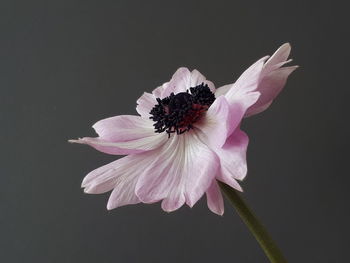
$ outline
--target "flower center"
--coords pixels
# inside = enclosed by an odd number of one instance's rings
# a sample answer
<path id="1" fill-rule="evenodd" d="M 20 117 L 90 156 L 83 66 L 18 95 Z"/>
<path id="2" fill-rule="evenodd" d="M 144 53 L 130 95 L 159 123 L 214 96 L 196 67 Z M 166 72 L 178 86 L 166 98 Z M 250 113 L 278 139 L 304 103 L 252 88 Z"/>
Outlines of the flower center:
<path id="1" fill-rule="evenodd" d="M 150 117 L 154 122 L 155 132 L 160 133 L 166 131 L 170 137 L 171 133 L 181 134 L 193 128 L 192 124 L 200 119 L 204 112 L 207 111 L 210 106 L 215 100 L 215 96 L 210 90 L 207 84 L 203 83 L 195 87 L 191 87 L 187 92 L 182 92 L 177 94 L 171 93 L 170 96 L 163 98 L 164 99 L 157 98 L 158 104 L 154 106 L 150 112 L 152 116 Z"/>

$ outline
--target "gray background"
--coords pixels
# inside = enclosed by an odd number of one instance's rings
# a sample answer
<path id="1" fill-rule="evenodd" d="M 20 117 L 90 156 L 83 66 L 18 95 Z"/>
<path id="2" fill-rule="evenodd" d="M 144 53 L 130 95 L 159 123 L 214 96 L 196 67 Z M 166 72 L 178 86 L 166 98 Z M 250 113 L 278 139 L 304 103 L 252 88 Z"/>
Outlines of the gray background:
<path id="1" fill-rule="evenodd" d="M 67 144 L 67 139 L 94 135 L 91 125 L 99 119 L 120 114 L 135 114 L 135 101 L 141 94 L 168 80 L 179 66 L 197 68 L 218 86 L 234 81 L 245 68 L 263 55 L 270 54 L 282 43 L 288 41 L 293 45 L 292 56 L 301 67 L 292 75 L 286 88 L 270 109 L 262 114 L 245 120 L 243 126 L 251 139 L 248 154 L 249 174 L 243 185 L 245 191 L 244 196 L 270 231 L 290 262 L 347 262 L 349 257 L 349 175 L 347 162 L 349 158 L 349 129 L 346 102 L 349 96 L 348 72 L 349 52 L 348 9 L 338 1 L 118 1 L 0 1 L 0 120 L 1 124 L 0 227 L 0 262 L 268 262 L 261 250 L 230 205 L 226 203 L 226 213 L 222 218 L 209 212 L 203 199 L 192 209 L 185 207 L 173 213 L 163 213 L 158 204 L 129 206 L 110 211 L 105 210 L 108 195 L 85 195 L 79 187 L 85 173 L 117 158 L 103 154 L 84 146 Z"/>

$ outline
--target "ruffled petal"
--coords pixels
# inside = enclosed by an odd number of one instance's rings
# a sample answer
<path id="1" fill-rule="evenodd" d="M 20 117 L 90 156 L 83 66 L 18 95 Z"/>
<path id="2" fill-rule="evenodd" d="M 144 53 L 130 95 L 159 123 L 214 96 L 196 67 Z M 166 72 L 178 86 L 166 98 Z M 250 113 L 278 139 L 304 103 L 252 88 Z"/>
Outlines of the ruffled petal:
<path id="1" fill-rule="evenodd" d="M 268 108 L 274 99 L 283 88 L 290 73 L 292 73 L 298 66 L 286 67 L 281 67 L 292 60 L 287 60 L 291 50 L 290 44 L 286 43 L 281 46 L 271 57 L 267 56 L 263 57 L 247 69 L 238 79 L 235 83 L 226 85 L 217 89 L 215 94 L 216 96 L 225 95 L 229 103 L 236 100 L 243 95 L 255 91 L 260 92 L 261 95 L 257 102 L 248 109 L 244 117 L 247 117 L 261 112 Z"/>
<path id="2" fill-rule="evenodd" d="M 245 117 L 250 117 L 248 116 L 254 115 L 263 111 L 269 107 L 272 102 L 277 96 L 281 91 L 285 85 L 288 77 L 298 66 L 292 66 L 288 67 L 283 67 L 275 70 L 266 75 L 261 81 L 258 87 L 258 90 L 261 94 L 259 100 L 246 111 Z"/>
<path id="3" fill-rule="evenodd" d="M 219 215 L 223 215 L 224 211 L 224 203 L 223 199 L 222 194 L 216 181 L 217 180 L 213 180 L 210 186 L 206 192 L 207 200 L 207 204 L 209 209 L 214 213 Z"/>
<path id="4" fill-rule="evenodd" d="M 292 60 L 287 60 L 291 50 L 290 44 L 286 43 L 281 46 L 271 57 L 264 65 L 262 72 L 260 76 L 259 84 L 256 89 L 258 91 L 261 93 L 259 100 L 247 110 L 246 117 L 262 112 L 270 106 L 272 102 L 277 96 L 281 91 L 285 85 L 288 77 L 298 66 L 281 67 Z"/>
<path id="5" fill-rule="evenodd" d="M 247 173 L 246 153 L 249 140 L 247 135 L 242 131 L 238 127 L 234 132 L 227 140 L 224 146 L 215 150 L 220 159 L 221 169 L 217 176 L 217 179 L 231 186 L 238 190 L 242 190 L 236 180 L 243 180 Z"/>
<path id="6" fill-rule="evenodd" d="M 136 187 L 136 194 L 142 202 L 151 203 L 163 200 L 162 205 L 163 210 L 170 212 L 175 210 L 182 206 L 185 202 L 190 206 L 194 205 L 209 187 L 216 173 L 219 166 L 218 158 L 215 153 L 208 148 L 205 144 L 201 143 L 197 136 L 193 133 L 188 132 L 179 136 L 172 136 L 166 144 L 160 150 L 155 152 L 154 160 L 149 165 L 148 169 L 141 174 Z"/>

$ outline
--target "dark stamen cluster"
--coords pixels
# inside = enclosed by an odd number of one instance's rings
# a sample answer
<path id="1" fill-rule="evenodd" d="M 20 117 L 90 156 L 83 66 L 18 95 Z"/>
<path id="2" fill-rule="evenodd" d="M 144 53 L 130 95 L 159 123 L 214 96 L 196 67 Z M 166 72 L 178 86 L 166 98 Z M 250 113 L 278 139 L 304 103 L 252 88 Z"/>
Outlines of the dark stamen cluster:
<path id="1" fill-rule="evenodd" d="M 215 98 L 214 94 L 210 90 L 207 84 L 203 83 L 195 87 L 191 87 L 187 92 L 183 92 L 176 94 L 172 93 L 167 97 L 163 99 L 157 98 L 158 104 L 154 106 L 150 113 L 153 116 L 149 117 L 154 121 L 155 132 L 161 133 L 165 131 L 169 134 L 174 133 L 181 134 L 193 128 L 192 124 L 197 121 L 210 106 L 214 102 Z"/>

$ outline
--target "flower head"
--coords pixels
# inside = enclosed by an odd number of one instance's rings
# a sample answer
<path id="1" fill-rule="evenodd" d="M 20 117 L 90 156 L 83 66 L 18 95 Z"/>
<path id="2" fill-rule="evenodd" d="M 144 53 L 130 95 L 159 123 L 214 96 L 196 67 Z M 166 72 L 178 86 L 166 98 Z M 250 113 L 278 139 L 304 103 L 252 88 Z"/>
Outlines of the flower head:
<path id="1" fill-rule="evenodd" d="M 85 137 L 71 142 L 87 144 L 104 153 L 127 156 L 92 171 L 83 179 L 82 186 L 86 193 L 96 194 L 112 191 L 106 208 L 111 209 L 128 204 L 161 202 L 164 211 L 173 211 L 185 204 L 191 207 L 206 193 L 208 208 L 215 213 L 222 215 L 224 211 L 223 199 L 216 180 L 221 181 L 238 190 L 242 191 L 238 182 L 244 179 L 247 173 L 246 154 L 249 137 L 239 128 L 243 118 L 261 112 L 267 108 L 285 85 L 288 76 L 297 66 L 281 67 L 287 63 L 291 45 L 285 43 L 270 57 L 264 57 L 248 68 L 234 83 L 215 89 L 214 84 L 208 80 L 197 70 L 190 71 L 186 68 L 179 68 L 168 82 L 157 88 L 151 93 L 144 93 L 137 101 L 136 109 L 140 116 L 122 115 L 101 120 L 93 126 L 99 137 L 95 138 Z"/>

